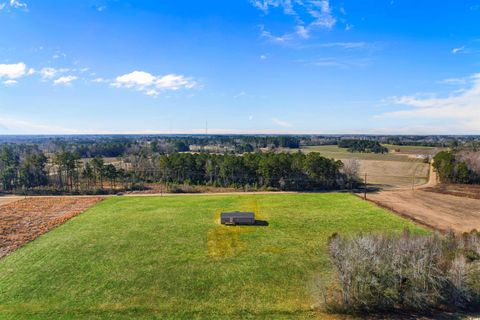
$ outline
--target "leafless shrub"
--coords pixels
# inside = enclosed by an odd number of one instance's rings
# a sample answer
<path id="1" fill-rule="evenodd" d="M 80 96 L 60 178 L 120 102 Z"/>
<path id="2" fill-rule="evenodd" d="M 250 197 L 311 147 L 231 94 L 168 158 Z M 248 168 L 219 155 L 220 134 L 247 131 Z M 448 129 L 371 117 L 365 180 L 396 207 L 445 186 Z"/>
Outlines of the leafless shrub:
<path id="1" fill-rule="evenodd" d="M 479 253 L 480 243 L 477 233 L 462 238 L 456 237 L 452 234 L 444 237 L 438 235 L 428 236 L 416 236 L 405 232 L 400 236 L 376 235 L 363 235 L 347 238 L 336 235 L 332 236 L 329 242 L 329 251 L 331 260 L 335 268 L 335 282 L 331 287 L 327 306 L 332 309 L 351 312 L 392 311 L 397 310 L 428 311 L 442 306 L 454 309 L 464 309 L 477 305 L 480 300 L 480 266 L 472 251 Z M 474 259 L 466 257 L 468 252 Z"/>
<path id="2" fill-rule="evenodd" d="M 342 171 L 345 177 L 345 180 L 347 187 L 352 188 L 360 182 L 359 174 L 360 170 L 360 164 L 358 160 L 354 159 L 347 159 L 349 160 L 344 160 L 343 163 Z"/>

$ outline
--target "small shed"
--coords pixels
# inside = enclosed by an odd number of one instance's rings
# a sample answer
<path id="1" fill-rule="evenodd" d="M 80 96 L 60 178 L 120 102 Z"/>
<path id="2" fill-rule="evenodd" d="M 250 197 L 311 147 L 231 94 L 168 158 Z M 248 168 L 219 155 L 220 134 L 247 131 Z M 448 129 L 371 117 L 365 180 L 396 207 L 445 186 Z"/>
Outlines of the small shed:
<path id="1" fill-rule="evenodd" d="M 255 225 L 255 213 L 251 212 L 243 212 L 235 211 L 233 212 L 222 212 L 221 215 L 221 224 L 230 225 Z"/>

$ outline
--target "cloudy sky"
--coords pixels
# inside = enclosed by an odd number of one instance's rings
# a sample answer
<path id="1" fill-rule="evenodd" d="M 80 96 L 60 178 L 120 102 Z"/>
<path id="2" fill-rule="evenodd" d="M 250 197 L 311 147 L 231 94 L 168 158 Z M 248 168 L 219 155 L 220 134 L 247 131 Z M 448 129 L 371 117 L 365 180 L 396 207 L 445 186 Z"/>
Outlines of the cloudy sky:
<path id="1" fill-rule="evenodd" d="M 407 133 L 480 134 L 480 0 L 444 1 L 422 0 L 243 0 L 179 1 L 89 0 L 67 1 L 0 0 L 0 134 L 103 133 L 204 133 L 207 120 L 210 133 Z"/>

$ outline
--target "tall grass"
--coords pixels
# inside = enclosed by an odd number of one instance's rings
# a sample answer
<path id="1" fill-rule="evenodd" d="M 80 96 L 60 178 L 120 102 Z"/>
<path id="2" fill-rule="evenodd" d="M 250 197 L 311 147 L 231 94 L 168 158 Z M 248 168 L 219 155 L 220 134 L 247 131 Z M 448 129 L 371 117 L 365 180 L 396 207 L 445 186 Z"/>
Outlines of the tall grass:
<path id="1" fill-rule="evenodd" d="M 446 308 L 450 310 L 478 309 L 480 305 L 480 236 L 476 231 L 459 237 L 452 234 L 445 236 L 436 235 L 420 236 L 405 232 L 400 236 L 382 235 L 363 235 L 352 237 L 343 237 L 336 234 L 331 237 L 328 245 L 330 257 L 335 269 L 334 281 L 325 294 L 327 307 L 334 311 L 351 312 L 390 312 L 398 310 L 407 310 L 425 312 L 440 308 Z"/>

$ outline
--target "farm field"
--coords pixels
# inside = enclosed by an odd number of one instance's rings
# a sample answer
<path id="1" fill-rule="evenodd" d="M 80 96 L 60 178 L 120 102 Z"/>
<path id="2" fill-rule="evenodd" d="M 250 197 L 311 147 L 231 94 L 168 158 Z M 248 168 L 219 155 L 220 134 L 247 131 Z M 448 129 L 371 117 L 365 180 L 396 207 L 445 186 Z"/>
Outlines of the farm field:
<path id="1" fill-rule="evenodd" d="M 448 148 L 436 147 L 414 146 L 402 146 L 396 145 L 384 144 L 384 146 L 388 148 L 390 153 L 395 153 L 398 155 L 424 155 L 433 156 L 439 152 L 441 151 L 448 150 Z"/>
<path id="2" fill-rule="evenodd" d="M 360 165 L 360 176 L 363 177 L 367 172 L 367 180 L 369 184 L 376 185 L 382 189 L 411 188 L 412 184 L 419 185 L 426 183 L 428 179 L 429 165 L 421 159 L 412 158 L 412 154 L 389 153 L 387 154 L 361 153 L 351 153 L 346 149 L 333 146 L 323 146 L 305 147 L 301 150 L 305 152 L 318 152 L 323 156 L 337 160 L 346 161 L 354 159 L 358 161 Z M 415 150 L 420 151 L 424 149 L 415 146 Z M 426 152 L 431 152 L 431 148 L 425 147 Z M 414 149 L 407 149 L 411 151 Z"/>
<path id="3" fill-rule="evenodd" d="M 429 192 L 430 187 L 422 190 L 408 191 L 384 191 L 377 193 L 368 194 L 368 199 L 382 206 L 390 209 L 402 215 L 409 217 L 438 230 L 447 231 L 450 229 L 458 233 L 469 232 L 473 229 L 480 230 L 480 200 L 456 196 L 434 192 Z"/>
<path id="4" fill-rule="evenodd" d="M 425 189 L 425 191 L 433 192 L 451 195 L 461 197 L 463 197 L 480 200 L 480 185 L 456 184 L 439 184 Z"/>
<path id="5" fill-rule="evenodd" d="M 293 194 L 109 198 L 0 260 L 0 319 L 100 319 L 109 318 L 122 319 L 141 318 L 145 319 L 240 318 L 297 319 L 324 318 L 317 308 L 319 302 L 318 279 L 329 276 L 330 266 L 326 251 L 326 240 L 335 232 L 342 234 L 356 234 L 360 232 L 400 232 L 406 227 L 415 233 L 427 233 L 426 229 L 350 194 L 329 193 L 325 194 Z M 268 221 L 268 226 L 244 227 L 225 227 L 218 223 L 219 213 L 225 210 L 252 210 L 258 213 L 256 219 Z"/>
<path id="6" fill-rule="evenodd" d="M 11 200 L 0 206 L 0 258 L 1 258 L 25 244 L 87 209 L 102 199 L 98 197 L 37 197 L 33 198 L 5 198 Z"/>
<path id="7" fill-rule="evenodd" d="M 10 196 L 8 197 L 0 197 L 0 206 L 8 204 L 16 201 L 22 198 L 20 197 L 14 196 Z"/>

